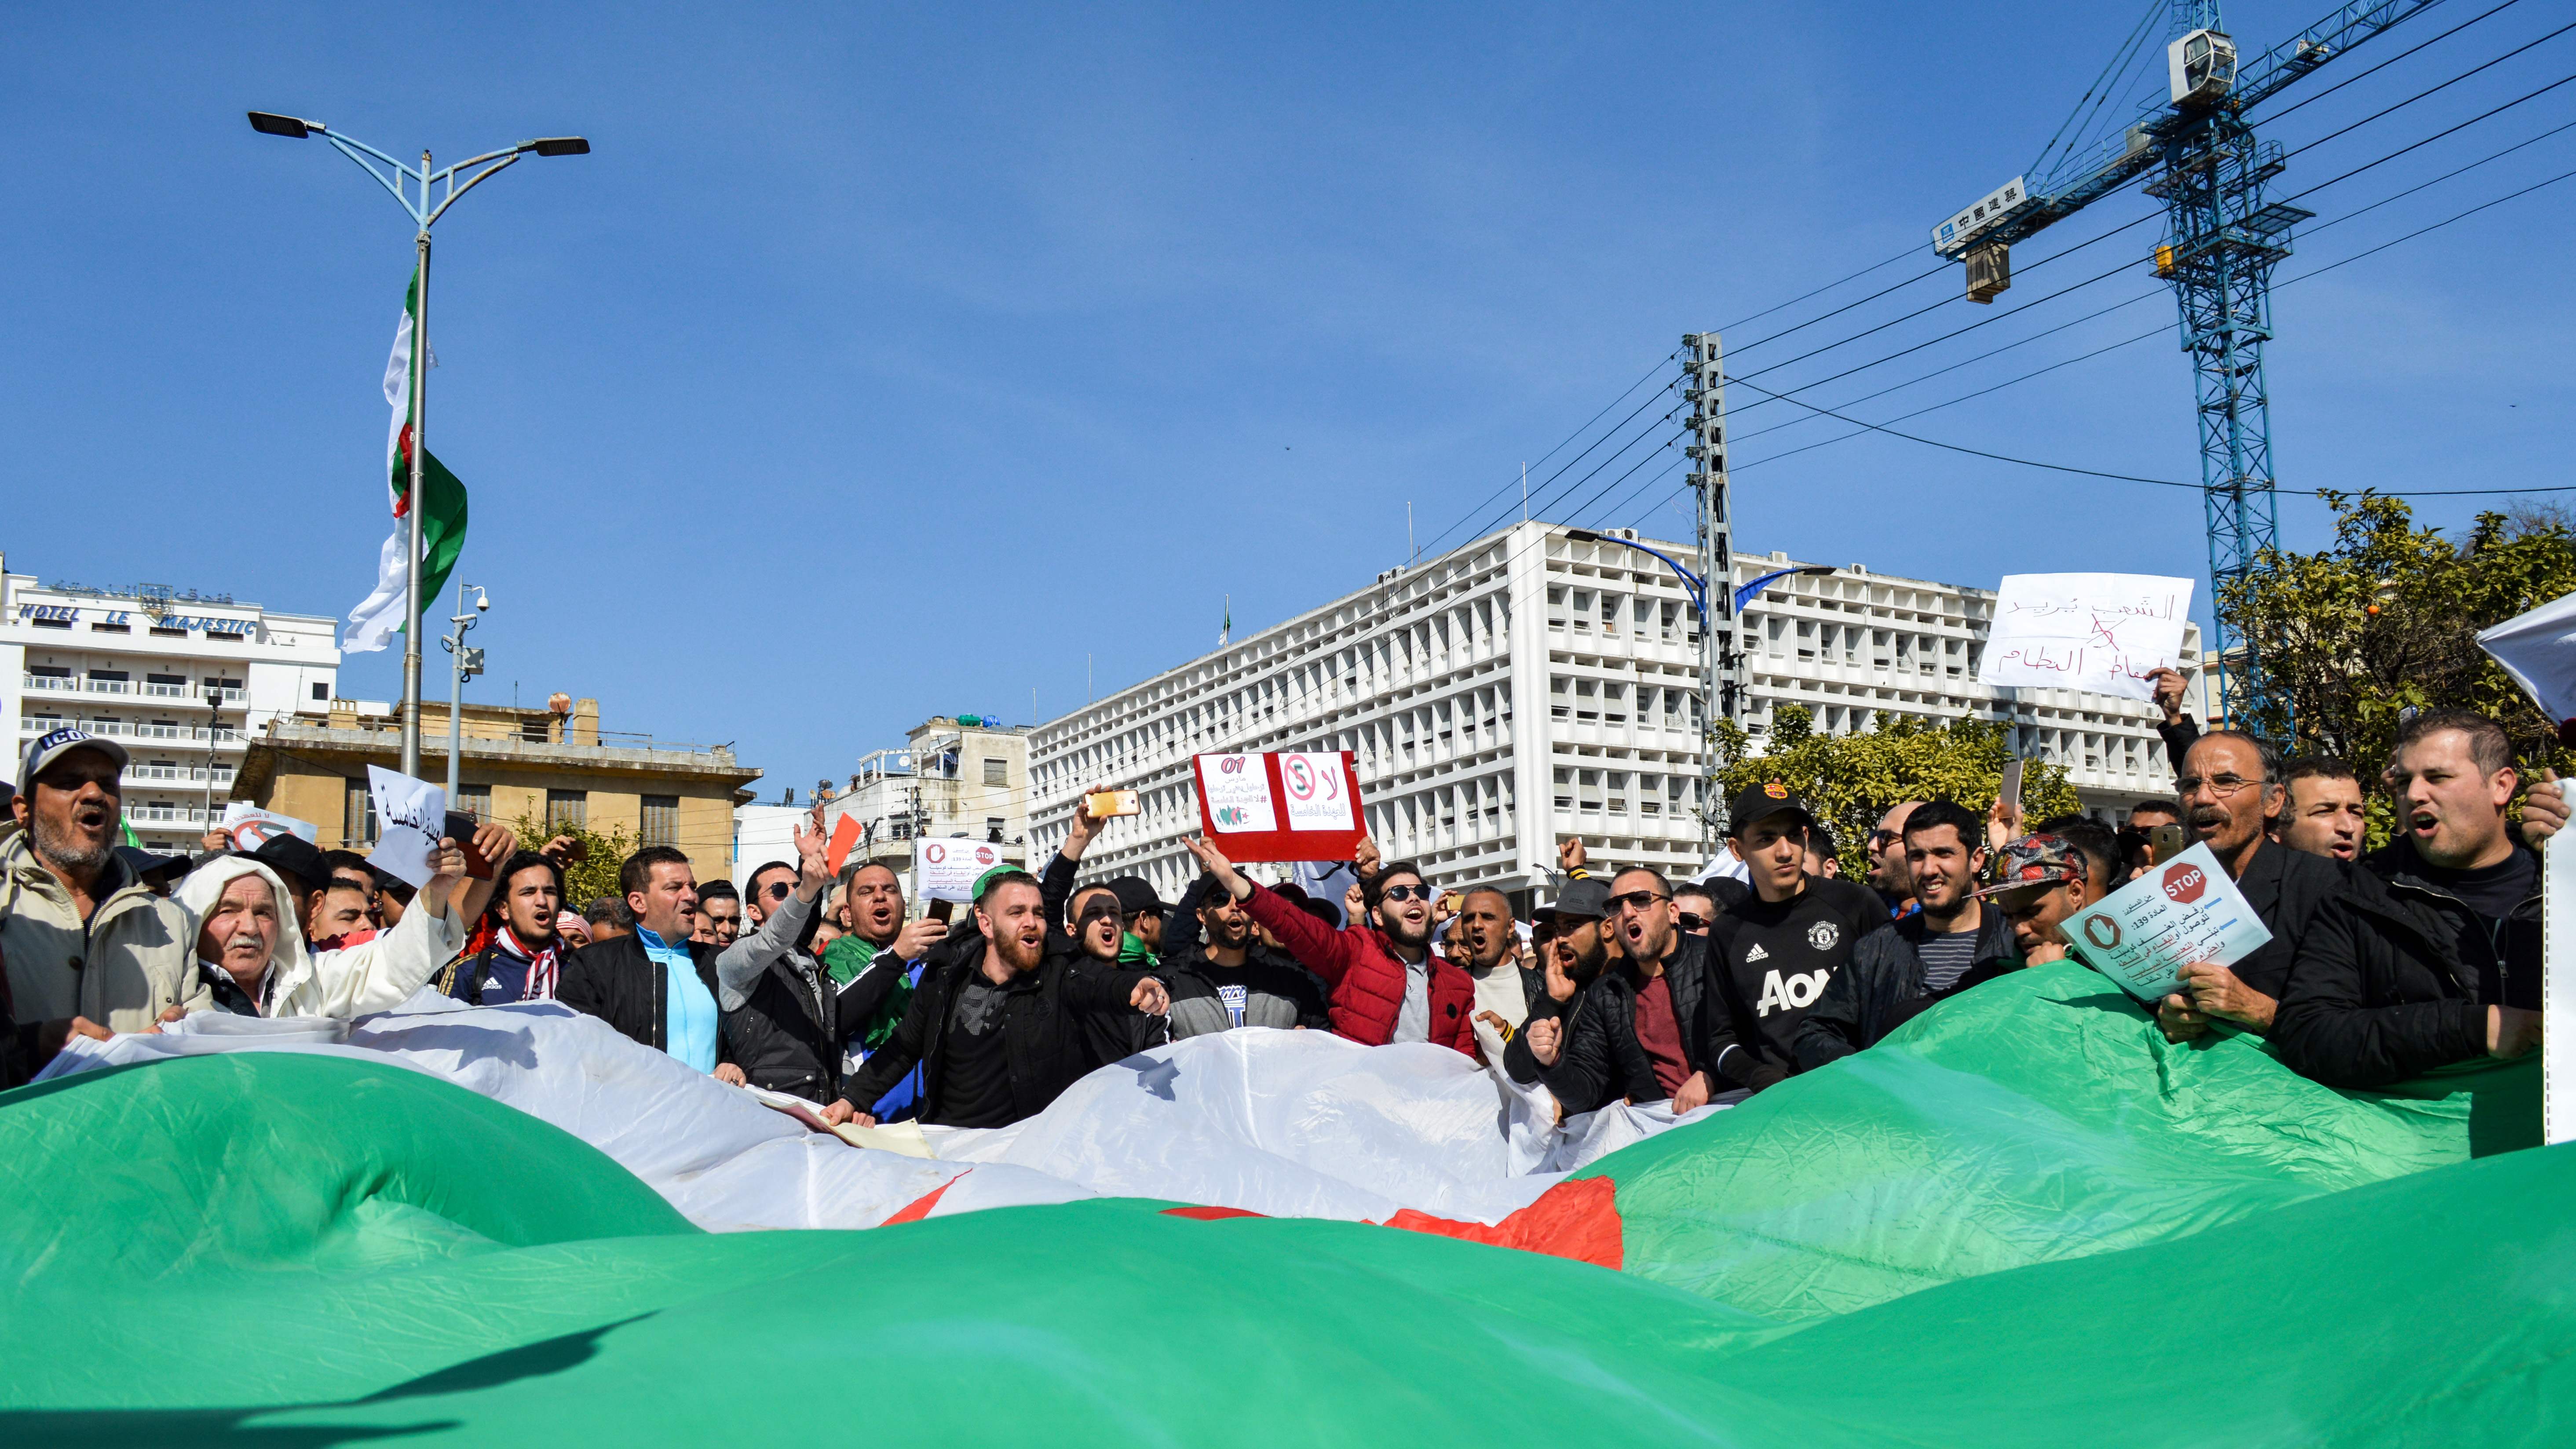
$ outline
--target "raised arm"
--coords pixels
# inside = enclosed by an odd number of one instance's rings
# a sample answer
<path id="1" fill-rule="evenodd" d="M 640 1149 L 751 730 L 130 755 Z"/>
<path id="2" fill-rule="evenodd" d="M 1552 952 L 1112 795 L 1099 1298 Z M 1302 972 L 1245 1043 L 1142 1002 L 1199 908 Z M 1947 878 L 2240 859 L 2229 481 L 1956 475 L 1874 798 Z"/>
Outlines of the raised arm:
<path id="1" fill-rule="evenodd" d="M 791 894 L 768 913 L 759 929 L 722 950 L 716 961 L 720 1007 L 727 1012 L 738 1010 L 749 998 L 761 974 L 804 939 L 818 902 L 832 878 L 827 859 L 828 837 L 820 826 L 818 803 L 813 829 L 798 827 L 793 838 L 800 857 L 798 882 Z"/>

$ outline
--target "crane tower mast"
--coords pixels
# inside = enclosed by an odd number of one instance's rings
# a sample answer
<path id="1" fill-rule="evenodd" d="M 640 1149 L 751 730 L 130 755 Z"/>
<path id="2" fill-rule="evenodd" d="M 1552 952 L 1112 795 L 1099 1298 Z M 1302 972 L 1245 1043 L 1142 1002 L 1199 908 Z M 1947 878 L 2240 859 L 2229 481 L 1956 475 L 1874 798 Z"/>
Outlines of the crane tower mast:
<path id="1" fill-rule="evenodd" d="M 2102 145 L 2061 153 L 2038 177 L 2020 176 L 1932 229 L 1935 251 L 1966 263 L 1968 298 L 1987 303 L 2010 285 L 2009 246 L 2154 171 L 2144 189 L 2163 203 L 2168 223 L 2153 266 L 2177 293 L 2181 348 L 2192 358 L 2214 615 L 2218 590 L 2244 574 L 2275 541 L 2276 512 L 2263 351 L 2272 334 L 2269 294 L 2272 270 L 2291 253 L 2291 228 L 2314 213 L 2266 199 L 2266 186 L 2283 168 L 2282 147 L 2259 138 L 2245 112 L 2306 74 L 2439 0 L 2355 0 L 2242 66 L 2214 0 L 2163 0 L 2168 3 L 2167 96 Z M 2233 723 L 2272 693 L 2260 657 L 2216 616 L 2221 708 Z"/>

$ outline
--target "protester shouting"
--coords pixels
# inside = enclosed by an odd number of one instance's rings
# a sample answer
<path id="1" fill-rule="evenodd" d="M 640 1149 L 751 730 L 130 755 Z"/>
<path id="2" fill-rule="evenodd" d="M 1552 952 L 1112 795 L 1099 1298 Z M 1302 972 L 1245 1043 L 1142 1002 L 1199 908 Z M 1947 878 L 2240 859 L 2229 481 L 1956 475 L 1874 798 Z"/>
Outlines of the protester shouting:
<path id="1" fill-rule="evenodd" d="M 949 923 L 926 916 L 906 922 L 907 904 L 898 875 L 886 864 L 854 858 L 845 864 L 840 876 L 844 908 L 850 922 L 850 932 L 830 944 L 823 954 L 824 965 L 854 1027 L 842 1042 L 842 1076 L 845 1081 L 892 1037 L 912 999 L 927 952 L 949 933 Z M 878 1116 L 891 1120 L 918 1105 L 919 1071 L 880 1096 Z"/>
<path id="2" fill-rule="evenodd" d="M 2284 767 L 2285 800 L 2277 819 L 2278 842 L 2288 848 L 2343 861 L 2353 861 L 2359 856 L 2367 828 L 2364 793 L 2352 768 L 2337 758 L 2319 756 L 2290 760 Z"/>
<path id="3" fill-rule="evenodd" d="M 2185 824 L 2196 843 L 2207 846 L 2270 933 L 2270 940 L 2231 967 L 2197 962 L 2182 968 L 2183 990 L 2164 999 L 2157 1013 L 2169 1038 L 2182 1039 L 2206 1033 L 2210 1018 L 2220 1018 L 2263 1034 L 2270 1031 L 2280 995 L 2301 952 L 2322 947 L 2318 917 L 2341 913 L 2346 895 L 2343 872 L 2325 858 L 2272 844 L 2269 833 L 2282 807 L 2281 758 L 2272 744 L 2236 730 L 2220 730 L 2196 736 L 2185 752 L 2175 781 Z"/>
<path id="4" fill-rule="evenodd" d="M 1607 902 L 1624 957 L 1592 981 L 1569 1025 L 1547 1018 L 1531 1024 L 1529 1050 L 1566 1114 L 1586 1113 L 1613 1101 L 1667 1101 L 1677 1115 L 1707 1104 L 1712 1095 L 1706 939 L 1680 932 L 1670 882 L 1652 869 L 1632 866 L 1611 880 Z"/>
<path id="5" fill-rule="evenodd" d="M 195 927 L 181 906 L 154 893 L 114 852 L 122 827 L 121 772 L 129 761 L 126 750 L 113 741 L 68 728 L 45 732 L 27 743 L 10 809 L 21 829 L 0 843 L 0 941 L 13 1013 L 27 1042 L 28 1071 L 42 1067 L 81 1019 L 117 1032 L 142 1032 L 179 1014 L 209 1009 L 214 1004 L 191 959 Z"/>
<path id="6" fill-rule="evenodd" d="M 1545 1069 L 1532 1052 L 1533 1037 L 1545 1037 L 1556 1051 L 1583 1012 L 1584 991 L 1604 973 L 1613 958 L 1608 947 L 1609 886 L 1604 882 L 1587 877 L 1569 880 L 1552 903 L 1533 912 L 1533 938 L 1542 954 L 1541 989 L 1530 997 L 1530 1013 L 1521 1031 L 1510 1037 L 1503 1054 L 1504 1067 L 1514 1080 L 1526 1084 L 1541 1081 Z M 1538 1031 L 1542 1023 L 1550 1025 L 1546 1033 Z"/>
<path id="7" fill-rule="evenodd" d="M 1448 933 L 1449 960 L 1468 974 L 1475 983 L 1475 1015 L 1507 1041 L 1527 1021 L 1533 995 L 1543 990 L 1540 970 L 1521 964 L 1519 927 L 1508 896 L 1497 887 L 1476 887 L 1461 893 Z"/>
<path id="8" fill-rule="evenodd" d="M 562 958 L 569 946 L 558 929 L 562 917 L 562 868 L 552 856 L 522 849 L 509 857 L 496 874 L 498 884 L 490 910 L 493 931 L 484 948 L 456 963 L 447 974 L 442 987 L 448 995 L 473 1005 L 486 1006 L 555 999 L 560 982 Z"/>
<path id="9" fill-rule="evenodd" d="M 1247 908 L 1233 899 L 1214 875 L 1202 873 L 1166 917 L 1159 968 L 1170 992 L 1169 1036 L 1174 1040 L 1244 1027 L 1330 1030 L 1329 1008 L 1321 981 L 1285 953 L 1259 941 Z"/>
<path id="10" fill-rule="evenodd" d="M 2504 815 L 2520 784 L 2506 733 L 2492 719 L 2468 710 L 2442 710 L 2417 716 L 2399 734 L 2385 778 L 2404 832 L 2397 841 L 2365 857 L 2356 879 L 2364 924 L 2375 926 L 2388 949 L 2348 949 L 2301 961 L 2288 982 L 2271 1033 L 2284 1062 L 2326 1085 L 2352 1088 L 2383 1086 L 2439 1067 L 2484 1057 L 2515 1058 L 2539 1045 L 2543 956 L 2538 857 L 2513 841 Z"/>
<path id="11" fill-rule="evenodd" d="M 1039 1113 L 1089 1068 L 1078 1022 L 1084 1015 L 1164 1014 L 1170 1001 L 1161 980 L 1142 973 L 1090 973 L 1071 970 L 1070 952 L 1047 953 L 1050 923 L 1040 882 L 1022 870 L 1000 870 L 981 879 L 972 917 L 982 949 L 955 949 L 961 942 L 941 942 L 894 1036 L 825 1109 L 826 1121 L 874 1126 L 877 1099 L 918 1065 L 922 1068 L 922 1121 L 934 1125 L 982 1128 L 1005 1126 Z"/>
<path id="12" fill-rule="evenodd" d="M 1241 875 L 1211 841 L 1193 836 L 1184 843 L 1235 900 L 1245 904 L 1255 922 L 1271 932 L 1293 958 L 1324 981 L 1330 992 L 1330 1014 L 1334 1032 L 1365 1045 L 1428 1041 L 1474 1056 L 1472 1012 L 1476 987 L 1468 974 L 1431 952 L 1432 891 L 1420 867 L 1407 862 L 1379 863 L 1373 842 L 1362 839 L 1363 859 L 1375 868 L 1364 874 L 1361 903 L 1369 923 L 1335 930 Z"/>

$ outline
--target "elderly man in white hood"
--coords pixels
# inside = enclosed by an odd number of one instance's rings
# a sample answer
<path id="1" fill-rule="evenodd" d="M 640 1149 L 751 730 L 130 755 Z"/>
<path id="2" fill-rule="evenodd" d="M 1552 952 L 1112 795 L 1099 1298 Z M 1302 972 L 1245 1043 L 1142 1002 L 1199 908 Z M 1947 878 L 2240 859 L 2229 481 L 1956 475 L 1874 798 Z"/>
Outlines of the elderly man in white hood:
<path id="1" fill-rule="evenodd" d="M 469 878 L 464 850 L 451 838 L 432 856 L 433 877 L 398 924 L 351 948 L 310 952 L 291 902 L 297 899 L 267 866 L 244 855 L 221 856 L 191 874 L 176 894 L 198 925 L 197 966 L 219 1009 L 243 1015 L 349 1018 L 392 1009 L 411 997 L 464 947 L 467 923 L 479 917 L 494 887 L 493 880 Z M 474 845 L 485 859 L 506 859 L 516 848 L 515 837 L 503 827 L 487 824 L 476 830 Z"/>

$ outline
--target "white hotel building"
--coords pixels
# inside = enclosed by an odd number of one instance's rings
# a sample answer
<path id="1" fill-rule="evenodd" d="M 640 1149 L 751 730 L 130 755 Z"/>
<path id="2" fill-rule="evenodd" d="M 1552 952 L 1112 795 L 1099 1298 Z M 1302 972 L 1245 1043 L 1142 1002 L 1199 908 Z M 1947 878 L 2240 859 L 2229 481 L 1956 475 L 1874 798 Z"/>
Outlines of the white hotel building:
<path id="1" fill-rule="evenodd" d="M 199 849 L 210 786 L 216 818 L 220 816 L 243 752 L 243 736 L 301 708 L 325 708 L 334 696 L 339 656 L 336 619 L 276 613 L 223 596 L 179 595 L 162 588 L 92 589 L 66 584 L 48 585 L 0 565 L 0 741 L 8 742 L 12 778 L 32 737 L 67 724 L 118 740 L 132 753 L 123 796 L 125 818 L 144 847 L 165 853 Z"/>
<path id="2" fill-rule="evenodd" d="M 1580 833 L 1599 859 L 1694 872 L 1704 864 L 1699 651 L 1695 610 L 1669 566 L 1619 540 L 1532 521 L 1380 578 L 1376 583 L 1038 727 L 1030 734 L 1031 860 L 1061 844 L 1075 796 L 1095 786 L 1138 789 L 1142 814 L 1114 822 L 1085 860 L 1086 877 L 1140 873 L 1171 901 L 1197 870 L 1180 841 L 1198 828 L 1191 755 L 1250 750 L 1351 750 L 1370 828 L 1389 859 L 1418 859 L 1443 883 L 1535 887 L 1554 865 L 1556 839 Z M 2173 788 L 2151 704 L 2078 691 L 1988 688 L 1975 680 L 1995 597 L 1991 591 L 1876 574 L 1856 565 L 1778 579 L 1739 620 L 1748 684 L 1746 723 L 1758 749 L 1777 705 L 1804 704 L 1821 732 L 1854 733 L 1908 713 L 1938 724 L 1968 715 L 2015 723 L 2022 752 L 2065 767 L 2087 810 L 2107 814 Z M 1738 553 L 1738 586 L 1793 561 Z M 2185 673 L 2197 664 L 2197 626 L 2185 640 Z M 1690 544 L 1652 544 L 1687 560 Z"/>

